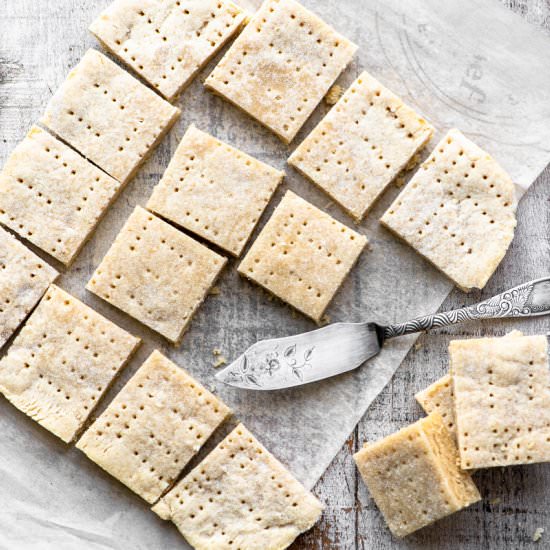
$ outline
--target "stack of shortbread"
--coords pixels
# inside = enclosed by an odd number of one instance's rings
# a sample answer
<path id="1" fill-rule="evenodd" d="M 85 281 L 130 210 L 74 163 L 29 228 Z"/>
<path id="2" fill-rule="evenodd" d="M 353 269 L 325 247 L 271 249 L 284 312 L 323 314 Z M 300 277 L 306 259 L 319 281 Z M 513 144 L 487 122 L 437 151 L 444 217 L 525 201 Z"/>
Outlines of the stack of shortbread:
<path id="1" fill-rule="evenodd" d="M 354 457 L 361 474 L 390 529 L 396 536 L 404 536 L 439 519 L 480 500 L 480 495 L 469 473 L 475 469 L 550 461 L 550 374 L 548 362 L 548 342 L 546 336 L 524 336 L 518 332 L 513 332 L 504 337 L 452 341 L 449 346 L 450 373 L 415 396 L 429 416 L 378 442 L 366 444 Z"/>

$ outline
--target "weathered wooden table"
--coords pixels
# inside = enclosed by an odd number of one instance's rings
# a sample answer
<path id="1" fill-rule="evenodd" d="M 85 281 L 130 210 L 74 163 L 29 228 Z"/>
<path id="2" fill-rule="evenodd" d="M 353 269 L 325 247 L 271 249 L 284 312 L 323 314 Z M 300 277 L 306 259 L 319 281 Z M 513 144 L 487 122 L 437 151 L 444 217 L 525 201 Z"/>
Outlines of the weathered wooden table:
<path id="1" fill-rule="evenodd" d="M 391 382 L 376 400 L 315 488 L 315 492 L 326 503 L 326 511 L 321 522 L 293 545 L 292 549 L 374 549 L 407 548 L 513 549 L 550 546 L 550 464 L 488 470 L 476 474 L 476 481 L 484 497 L 482 502 L 402 541 L 391 537 L 379 513 L 358 476 L 351 456 L 365 440 L 384 436 L 419 418 L 423 414 L 412 396 L 441 375 L 447 370 L 447 346 L 450 338 L 504 333 L 518 326 L 514 323 L 502 321 L 484 325 L 473 323 L 459 327 L 431 332 L 429 339 L 422 336 Z M 550 270 L 550 169 L 547 169 L 529 191 L 520 204 L 516 237 L 506 258 L 484 291 L 466 296 L 457 290 L 450 295 L 442 308 L 449 309 L 487 297 L 502 289 Z M 5 143 L 17 140 L 33 118 L 25 111 L 44 103 L 46 98 L 32 98 L 32 86 L 19 97 L 0 96 L 0 116 L 3 108 L 11 114 L 0 130 Z M 550 0 L 500 0 L 511 9 L 550 33 Z M 21 68 L 0 49 L 0 84 L 16 77 Z M 64 27 L 69 19 L 60 16 L 54 0 L 37 0 L 48 5 L 48 10 L 39 10 L 59 20 L 59 39 L 63 39 Z M 521 322 L 521 328 L 529 333 L 549 331 L 550 322 L 545 318 Z M 82 0 L 72 0 L 74 7 L 70 24 L 85 26 L 89 22 L 80 17 L 78 8 Z M 537 544 L 531 540 L 536 527 L 543 527 L 548 531 Z M 27 6 L 18 6 L 18 13 L 27 13 L 31 16 L 36 7 L 30 1 Z M 26 3 L 26 0 L 0 0 L 7 11 L 10 3 Z"/>

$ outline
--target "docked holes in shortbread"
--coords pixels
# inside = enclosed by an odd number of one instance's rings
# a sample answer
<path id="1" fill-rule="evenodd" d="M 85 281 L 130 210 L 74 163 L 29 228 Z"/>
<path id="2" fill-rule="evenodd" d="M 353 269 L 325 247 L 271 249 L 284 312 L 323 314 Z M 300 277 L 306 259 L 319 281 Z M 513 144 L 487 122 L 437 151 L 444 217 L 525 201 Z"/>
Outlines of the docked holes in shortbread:
<path id="1" fill-rule="evenodd" d="M 166 98 L 172 101 L 188 85 L 193 78 L 241 27 L 245 19 L 245 13 L 235 4 L 227 0 L 210 0 L 175 2 L 153 2 L 141 0 L 115 0 L 91 23 L 90 30 L 106 47 L 146 80 Z"/>
<path id="2" fill-rule="evenodd" d="M 14 405 L 64 441 L 69 442 L 75 438 L 107 389 L 141 341 L 117 326 L 72 296 L 53 284 L 31 315 L 0 362 L 0 391 Z"/>
<path id="3" fill-rule="evenodd" d="M 217 93 L 249 114 L 274 132 L 287 143 L 291 141 L 339 75 L 352 59 L 357 47 L 296 1 L 292 0 L 266 0 L 205 82 L 206 87 Z"/>
<path id="4" fill-rule="evenodd" d="M 72 262 L 121 188 L 121 184 L 81 156 L 61 141 L 37 126 L 33 126 L 25 138 L 13 151 L 0 174 L 0 221 L 5 225 L 67 266 Z"/>
<path id="5" fill-rule="evenodd" d="M 242 275 L 259 284 L 278 297 L 317 321 L 320 320 L 326 308 L 359 257 L 367 242 L 366 237 L 338 222 L 330 216 L 288 190 L 237 269 Z"/>
<path id="6" fill-rule="evenodd" d="M 235 255 L 239 256 L 273 194 L 285 174 L 220 141 L 192 125 L 184 135 L 161 180 L 155 188 L 147 204 L 149 209 L 182 227 L 195 233 Z"/>
<path id="7" fill-rule="evenodd" d="M 309 529 L 320 517 L 323 507 L 317 498 L 303 487 L 278 460 L 269 453 L 243 425 L 239 424 L 206 458 L 152 508 L 163 519 L 172 520 L 189 543 L 197 550 L 210 550 L 214 548 L 239 548 L 271 550 L 280 550 L 288 547 L 300 533 Z"/>
<path id="8" fill-rule="evenodd" d="M 409 165 L 415 154 L 427 144 L 433 134 L 434 128 L 398 97 L 367 73 L 363 72 L 352 84 L 338 102 L 290 156 L 288 162 L 316 184 L 357 220 L 361 219 L 392 180 Z"/>
<path id="9" fill-rule="evenodd" d="M 109 250 L 87 284 L 86 288 L 178 345 L 193 315 L 205 298 L 226 263 L 226 259 L 141 207 L 137 206 L 126 222 Z"/>
<path id="10" fill-rule="evenodd" d="M 180 111 L 98 51 L 89 49 L 51 99 L 42 118 L 41 122 L 87 158 L 122 183 L 127 182 L 179 116 Z"/>
<path id="11" fill-rule="evenodd" d="M 467 291 L 473 288 L 483 288 L 505 254 L 512 240 L 516 223 L 515 211 L 516 203 L 514 184 L 506 172 L 484 151 L 456 130 L 451 130 L 439 143 L 430 156 L 421 166 L 404 189 L 381 218 L 381 223 L 405 241 L 446 275 L 460 288 Z"/>
<path id="12" fill-rule="evenodd" d="M 59 275 L 57 271 L 30 250 L 9 233 L 0 227 L 0 294 L 3 300 L 0 310 L 0 348 L 4 345 L 18 327 L 32 310 L 46 291 L 49 285 L 55 281 Z"/>
<path id="13" fill-rule="evenodd" d="M 188 374 L 157 351 L 154 351 L 96 421 L 90 427 L 79 441 L 77 445 L 88 457 L 152 505 L 172 483 L 191 458 L 195 455 L 217 427 L 230 413 L 228 407 Z"/>

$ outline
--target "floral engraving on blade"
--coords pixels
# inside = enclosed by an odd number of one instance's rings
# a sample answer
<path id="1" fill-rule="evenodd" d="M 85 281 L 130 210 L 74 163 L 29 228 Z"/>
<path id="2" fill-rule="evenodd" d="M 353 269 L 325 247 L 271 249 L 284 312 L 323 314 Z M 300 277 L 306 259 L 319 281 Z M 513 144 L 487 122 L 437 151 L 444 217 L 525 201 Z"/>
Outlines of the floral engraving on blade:
<path id="1" fill-rule="evenodd" d="M 281 350 L 277 347 L 265 352 L 258 353 L 252 350 L 245 354 L 233 370 L 227 373 L 226 381 L 238 383 L 253 387 L 260 388 L 269 385 L 269 381 L 274 378 L 302 382 L 304 378 L 303 373 L 305 369 L 311 368 L 311 361 L 315 347 L 309 347 L 302 350 L 295 343 Z"/>

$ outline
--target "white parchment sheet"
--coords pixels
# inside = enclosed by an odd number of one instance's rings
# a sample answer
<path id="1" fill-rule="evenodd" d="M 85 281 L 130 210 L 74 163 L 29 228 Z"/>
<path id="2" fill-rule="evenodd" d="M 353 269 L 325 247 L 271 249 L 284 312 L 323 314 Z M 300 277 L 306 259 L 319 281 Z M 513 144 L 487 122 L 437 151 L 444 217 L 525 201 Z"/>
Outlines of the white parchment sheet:
<path id="1" fill-rule="evenodd" d="M 100 411 L 155 346 L 214 390 L 235 410 L 235 414 L 310 488 L 314 485 L 376 395 L 383 389 L 412 345 L 413 336 L 391 341 L 378 357 L 354 372 L 299 389 L 268 394 L 234 389 L 215 384 L 212 349 L 219 348 L 231 360 L 258 339 L 286 335 L 315 328 L 313 324 L 238 276 L 232 259 L 219 282 L 220 296 L 210 296 L 195 318 L 179 349 L 172 348 L 161 338 L 85 291 L 83 287 L 136 203 L 144 205 L 190 122 L 288 173 L 269 210 L 289 187 L 345 223 L 352 223 L 329 199 L 285 164 L 286 157 L 329 108 L 322 104 L 290 148 L 236 109 L 205 91 L 199 77 L 178 101 L 183 113 L 180 121 L 114 205 L 69 272 L 63 274 L 59 284 L 146 342 L 108 395 Z M 303 0 L 305 4 L 360 46 L 358 56 L 339 81 L 345 87 L 365 68 L 425 115 L 439 130 L 429 149 L 448 128 L 456 126 L 494 155 L 511 174 L 523 192 L 550 161 L 550 39 L 492 0 Z M 98 468 L 73 447 L 66 446 L 0 398 L 0 549 L 175 549 L 187 547 L 175 529 L 149 511 L 146 504 Z M 109 1 L 47 0 L 33 3 L 5 0 L 0 3 L 0 55 L 16 68 L 0 84 L 0 154 L 2 162 L 38 116 L 51 94 L 88 47 L 95 44 L 85 28 Z M 398 191 L 392 186 L 359 229 L 370 237 L 370 250 L 363 255 L 327 312 L 333 321 L 374 320 L 385 324 L 436 311 L 452 287 L 450 282 L 379 226 L 377 220 Z"/>

